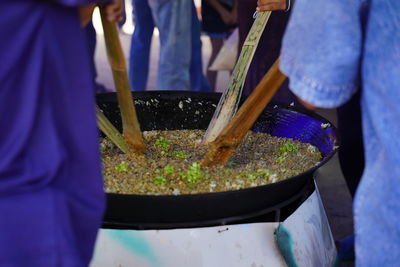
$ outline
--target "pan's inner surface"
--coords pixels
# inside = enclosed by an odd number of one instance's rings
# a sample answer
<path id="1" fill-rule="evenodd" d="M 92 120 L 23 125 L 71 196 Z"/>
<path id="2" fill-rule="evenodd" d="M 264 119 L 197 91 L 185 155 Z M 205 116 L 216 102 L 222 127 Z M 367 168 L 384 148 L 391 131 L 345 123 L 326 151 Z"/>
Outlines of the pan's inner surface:
<path id="1" fill-rule="evenodd" d="M 279 205 L 292 199 L 310 183 L 313 171 L 324 163 L 332 156 L 337 145 L 336 131 L 326 120 L 313 114 L 272 104 L 266 108 L 253 127 L 252 131 L 268 133 L 274 136 L 290 138 L 312 144 L 320 150 L 324 157 L 318 166 L 292 178 L 273 184 L 240 190 L 217 193 L 171 196 L 156 196 L 108 194 L 107 209 L 104 221 L 110 225 L 124 225 L 129 228 L 169 228 L 179 226 L 197 226 L 226 223 L 231 218 L 244 218 L 249 214 L 256 214 L 260 211 Z M 154 91 L 134 93 L 135 103 L 142 131 L 157 130 L 206 129 L 218 102 L 220 94 L 214 93 L 206 93 L 167 91 L 160 92 Z M 98 96 L 98 104 L 114 125 L 120 128 L 121 122 L 115 94 L 104 94 Z"/>
<path id="2" fill-rule="evenodd" d="M 101 146 L 105 192 L 118 194 L 171 195 L 209 193 L 237 190 L 274 183 L 302 173 L 312 168 L 319 163 L 322 157 L 317 148 L 309 144 L 287 138 L 274 137 L 266 133 L 259 133 L 249 132 L 235 152 L 230 158 L 228 164 L 208 167 L 200 164 L 209 148 L 200 144 L 206 130 L 193 130 L 143 131 L 146 150 L 145 155 L 129 154 L 123 153 L 107 139 L 102 139 Z"/>

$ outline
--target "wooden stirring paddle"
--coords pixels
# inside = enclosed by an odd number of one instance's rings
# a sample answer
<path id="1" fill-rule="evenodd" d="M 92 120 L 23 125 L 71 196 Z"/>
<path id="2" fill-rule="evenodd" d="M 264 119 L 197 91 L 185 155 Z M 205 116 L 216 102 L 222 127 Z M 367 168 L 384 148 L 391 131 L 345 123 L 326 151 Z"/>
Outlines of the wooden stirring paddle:
<path id="1" fill-rule="evenodd" d="M 228 124 L 235 114 L 238 107 L 244 82 L 253 57 L 262 34 L 271 14 L 271 11 L 266 11 L 264 12 L 259 12 L 246 38 L 229 82 L 228 88 L 223 92 L 215 112 L 207 129 L 202 141 L 203 144 L 207 144 L 213 142 L 216 138 Z"/>
<path id="2" fill-rule="evenodd" d="M 117 92 L 118 101 L 121 113 L 123 130 L 123 136 L 131 151 L 138 153 L 144 153 L 145 147 L 132 96 L 128 77 L 126 64 L 117 28 L 116 23 L 112 23 L 107 20 L 103 9 L 100 5 L 100 11 L 104 34 L 104 35 L 108 58 L 112 71 L 114 82 Z M 105 117 L 100 116 L 99 110 L 97 110 L 97 114 L 99 121 L 104 121 Z M 119 139 L 117 135 L 113 133 L 113 137 L 111 140 Z M 121 141 L 116 143 L 121 149 Z M 105 129 L 103 126 L 101 130 Z M 106 134 L 110 132 L 105 132 Z"/>
<path id="3" fill-rule="evenodd" d="M 200 164 L 203 166 L 224 165 L 229 159 L 259 116 L 286 78 L 284 74 L 279 71 L 279 58 L 264 76 L 263 78 L 252 93 L 246 100 L 233 118 L 216 139 L 216 140 L 211 143 L 207 153 Z"/>
<path id="4" fill-rule="evenodd" d="M 97 124 L 101 131 L 124 153 L 128 153 L 130 152 L 130 148 L 121 134 L 106 117 L 98 106 L 96 106 Z"/>

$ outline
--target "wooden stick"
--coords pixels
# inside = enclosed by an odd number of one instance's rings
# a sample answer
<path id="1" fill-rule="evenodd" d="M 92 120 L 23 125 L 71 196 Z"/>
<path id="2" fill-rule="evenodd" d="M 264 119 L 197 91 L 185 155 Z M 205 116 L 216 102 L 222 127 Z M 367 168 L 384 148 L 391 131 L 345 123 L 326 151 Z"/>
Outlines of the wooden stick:
<path id="1" fill-rule="evenodd" d="M 279 58 L 273 65 L 257 86 L 251 95 L 248 97 L 232 120 L 211 145 L 207 153 L 201 162 L 202 167 L 203 166 L 224 165 L 229 159 L 244 138 L 247 132 L 252 126 L 278 89 L 287 77 L 279 71 Z"/>
<path id="2" fill-rule="evenodd" d="M 101 17 L 104 33 L 105 42 L 107 50 L 108 59 L 112 70 L 115 86 L 117 90 L 117 95 L 121 113 L 123 129 L 123 135 L 127 143 L 133 152 L 143 153 L 145 149 L 144 143 L 136 113 L 129 83 L 125 59 L 121 45 L 117 28 L 116 23 L 112 23 L 107 20 L 102 6 L 100 6 Z"/>
<path id="3" fill-rule="evenodd" d="M 120 133 L 112 124 L 106 117 L 98 106 L 96 106 L 96 112 L 98 125 L 101 131 L 119 148 L 122 152 L 127 153 L 130 151 L 129 147 L 125 140 Z"/>
<path id="4" fill-rule="evenodd" d="M 270 16 L 271 12 L 259 12 L 250 30 L 244 43 L 238 60 L 233 71 L 228 88 L 224 92 L 220 99 L 219 103 L 202 141 L 202 143 L 206 144 L 215 140 L 215 139 L 227 125 L 237 110 L 241 95 L 243 86 L 251 61 L 253 57 L 259 41 Z"/>

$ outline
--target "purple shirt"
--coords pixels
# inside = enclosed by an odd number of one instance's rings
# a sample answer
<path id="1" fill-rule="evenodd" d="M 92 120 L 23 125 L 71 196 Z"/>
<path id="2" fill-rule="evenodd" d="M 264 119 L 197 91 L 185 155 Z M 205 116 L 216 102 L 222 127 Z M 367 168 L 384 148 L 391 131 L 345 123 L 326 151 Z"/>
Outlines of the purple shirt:
<path id="1" fill-rule="evenodd" d="M 93 1 L 75 0 L 2 0 L 0 12 L 0 202 L 0 266 L 6 267 L 87 266 L 92 254 L 97 230 L 100 226 L 105 203 L 102 182 L 98 148 L 98 132 L 96 126 L 94 92 L 87 52 L 76 6 L 87 4 Z"/>

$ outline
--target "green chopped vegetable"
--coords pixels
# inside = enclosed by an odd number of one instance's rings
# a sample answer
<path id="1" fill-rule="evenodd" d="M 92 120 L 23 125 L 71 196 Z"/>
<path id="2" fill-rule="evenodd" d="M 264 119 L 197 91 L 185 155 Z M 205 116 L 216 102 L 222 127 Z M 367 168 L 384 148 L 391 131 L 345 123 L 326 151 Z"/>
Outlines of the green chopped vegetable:
<path id="1" fill-rule="evenodd" d="M 281 163 L 285 161 L 286 159 L 286 157 L 285 156 L 281 156 L 277 158 L 276 161 L 277 163 Z"/>
<path id="2" fill-rule="evenodd" d="M 293 143 L 292 142 L 288 142 L 284 144 L 278 148 L 279 153 L 285 155 L 292 152 L 300 150 L 299 149 L 299 147 Z"/>
<path id="3" fill-rule="evenodd" d="M 114 167 L 115 169 L 116 170 L 120 172 L 127 172 L 129 168 L 129 164 L 127 162 L 123 161 L 122 162 Z"/>
<path id="4" fill-rule="evenodd" d="M 226 170 L 225 168 L 224 173 L 228 175 L 232 174 L 232 171 L 227 169 Z"/>
<path id="5" fill-rule="evenodd" d="M 231 162 L 228 162 L 228 166 L 233 167 L 237 166 L 237 163 L 233 161 L 229 161 Z"/>
<path id="6" fill-rule="evenodd" d="M 272 173 L 268 170 L 264 169 L 258 169 L 257 172 L 257 176 L 265 177 L 265 178 L 270 176 L 271 174 Z"/>
<path id="7" fill-rule="evenodd" d="M 265 178 L 269 177 L 271 173 L 269 172 L 271 171 L 263 169 L 259 169 L 255 172 L 242 174 L 244 177 L 250 180 L 255 180 L 257 178 Z"/>
<path id="8" fill-rule="evenodd" d="M 255 180 L 257 177 L 258 176 L 254 173 L 247 173 L 249 174 L 245 174 L 245 177 L 250 180 Z"/>
<path id="9" fill-rule="evenodd" d="M 171 142 L 167 139 L 163 137 L 161 137 L 157 139 L 155 143 L 156 146 L 160 147 L 165 150 L 169 150 L 171 146 Z"/>
<path id="10" fill-rule="evenodd" d="M 154 181 L 155 184 L 161 185 L 166 184 L 167 181 L 165 177 L 163 176 L 156 176 L 153 181 Z"/>
<path id="11" fill-rule="evenodd" d="M 166 165 L 164 168 L 164 173 L 165 175 L 169 175 L 174 173 L 174 166 L 170 165 Z"/>
<path id="12" fill-rule="evenodd" d="M 181 177 L 190 183 L 195 183 L 206 176 L 206 174 L 201 170 L 201 166 L 199 163 L 195 162 L 188 168 L 188 169 L 185 174 L 181 175 L 183 176 Z"/>
<path id="13" fill-rule="evenodd" d="M 191 155 L 187 153 L 183 152 L 174 151 L 173 153 L 172 151 L 172 155 L 177 158 L 184 159 L 186 159 L 190 157 Z"/>

